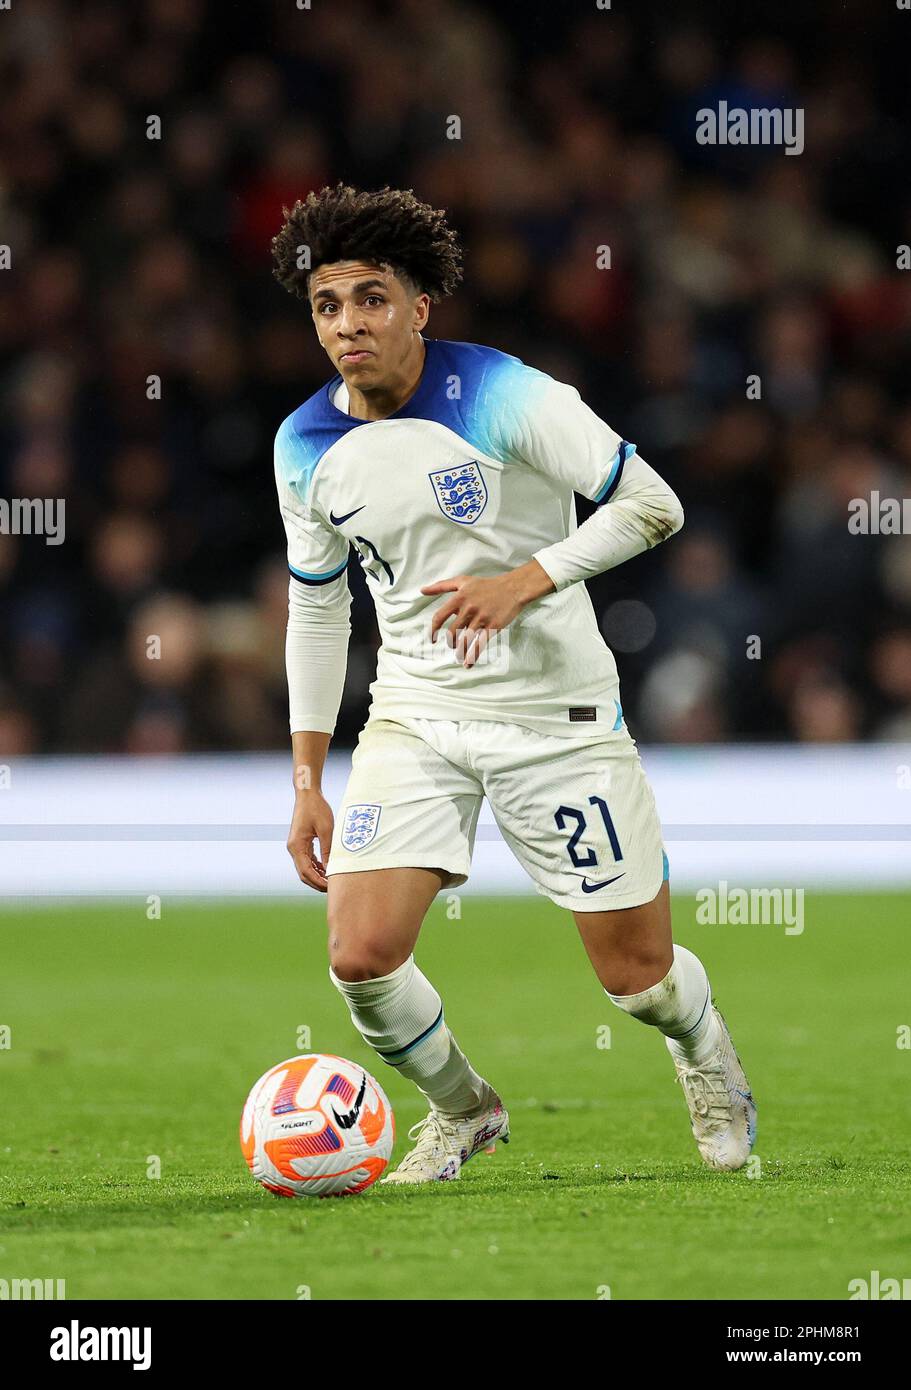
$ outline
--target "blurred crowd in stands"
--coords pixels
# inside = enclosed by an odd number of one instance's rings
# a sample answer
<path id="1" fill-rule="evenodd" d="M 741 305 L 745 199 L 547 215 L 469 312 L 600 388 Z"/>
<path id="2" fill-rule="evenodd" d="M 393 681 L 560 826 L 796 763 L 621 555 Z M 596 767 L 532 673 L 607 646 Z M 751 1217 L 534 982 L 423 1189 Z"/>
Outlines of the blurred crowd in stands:
<path id="1" fill-rule="evenodd" d="M 679 492 L 688 520 L 671 543 L 590 583 L 593 602 L 620 669 L 627 724 L 646 743 L 786 738 L 808 742 L 911 737 L 911 538 L 849 532 L 851 498 L 911 496 L 911 272 L 897 269 L 897 247 L 911 241 L 907 62 L 911 17 L 886 6 L 834 9 L 805 4 L 614 6 L 404 0 L 240 5 L 191 0 L 135 0 L 134 4 L 19 0 L 0 20 L 0 242 L 11 249 L 0 282 L 0 498 L 65 498 L 65 544 L 0 534 L 0 755 L 40 752 L 259 750 L 288 744 L 283 648 L 288 578 L 272 470 L 272 440 L 279 421 L 332 375 L 305 309 L 272 280 L 268 246 L 286 204 L 339 177 L 364 188 L 404 186 L 449 213 L 466 244 L 466 280 L 457 295 L 432 309 L 428 336 L 495 345 L 573 385 Z M 696 112 L 724 100 L 734 107 L 803 107 L 806 150 L 696 143 Z M 353 744 L 365 717 L 378 637 L 362 574 L 353 565 L 354 630 L 337 742 Z"/>

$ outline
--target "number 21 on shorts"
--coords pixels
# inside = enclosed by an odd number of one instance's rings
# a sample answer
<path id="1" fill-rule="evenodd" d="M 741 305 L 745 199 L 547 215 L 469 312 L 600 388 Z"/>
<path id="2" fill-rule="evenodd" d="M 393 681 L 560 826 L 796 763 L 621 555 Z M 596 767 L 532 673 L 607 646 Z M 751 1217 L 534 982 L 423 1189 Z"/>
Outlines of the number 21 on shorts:
<path id="1" fill-rule="evenodd" d="M 566 830 L 569 823 L 576 823 L 567 843 L 567 851 L 575 868 L 592 868 L 599 862 L 594 848 L 588 848 L 583 855 L 577 849 L 577 845 L 587 826 L 585 812 L 575 807 L 560 805 L 555 813 L 555 821 L 559 830 Z M 588 799 L 590 805 L 597 807 L 604 823 L 615 862 L 622 862 L 623 855 L 613 822 L 607 805 L 603 798 L 591 795 Z"/>

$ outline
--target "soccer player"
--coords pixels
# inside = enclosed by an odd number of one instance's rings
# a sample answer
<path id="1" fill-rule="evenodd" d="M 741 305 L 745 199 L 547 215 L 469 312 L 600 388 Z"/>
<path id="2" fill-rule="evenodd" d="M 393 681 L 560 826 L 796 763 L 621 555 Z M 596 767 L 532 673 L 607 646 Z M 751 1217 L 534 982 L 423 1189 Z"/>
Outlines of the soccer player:
<path id="1" fill-rule="evenodd" d="M 494 1087 L 474 1070 L 447 1025 L 439 992 L 416 965 L 413 953 L 425 915 L 437 892 L 466 881 L 483 796 L 487 796 L 503 837 L 541 893 L 572 913 L 598 980 L 616 1007 L 663 1033 L 688 1104 L 693 1133 L 704 1162 L 723 1171 L 742 1167 L 754 1142 L 756 1106 L 700 959 L 672 941 L 667 862 L 654 797 L 622 715 L 616 667 L 583 582 L 670 537 L 684 522 L 678 497 L 634 449 L 585 405 L 576 389 L 491 347 L 425 337 L 431 303 L 451 294 L 461 278 L 461 250 L 446 217 L 405 190 L 361 192 L 339 182 L 295 203 L 273 243 L 276 278 L 305 302 L 336 374 L 279 426 L 274 465 L 291 572 L 286 652 L 296 799 L 288 846 L 302 882 L 328 895 L 330 979 L 347 1003 L 355 1028 L 384 1061 L 415 1082 L 430 1104 L 429 1114 L 408 1133 L 415 1145 L 385 1182 L 416 1183 L 454 1179 L 474 1153 L 510 1136 L 508 1114 Z M 338 823 L 319 786 L 346 675 L 350 604 L 346 572 L 352 548 L 366 574 L 382 639 L 368 720 L 359 738 Z M 598 504 L 595 513 L 578 527 L 573 492 Z"/>

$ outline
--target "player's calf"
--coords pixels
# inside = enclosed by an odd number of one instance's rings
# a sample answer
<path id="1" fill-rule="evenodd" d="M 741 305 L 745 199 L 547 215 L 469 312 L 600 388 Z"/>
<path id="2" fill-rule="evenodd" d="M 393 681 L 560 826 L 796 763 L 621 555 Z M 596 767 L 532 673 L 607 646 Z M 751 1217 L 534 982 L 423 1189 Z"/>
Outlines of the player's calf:
<path id="1" fill-rule="evenodd" d="M 358 981 L 341 980 L 330 966 L 330 979 L 348 1003 L 353 1023 L 365 1041 L 388 1064 L 415 1083 L 436 1111 L 462 1116 L 476 1114 L 483 1105 L 489 1090 L 485 1081 L 471 1067 L 445 1022 L 441 997 L 410 957 L 389 975 Z"/>

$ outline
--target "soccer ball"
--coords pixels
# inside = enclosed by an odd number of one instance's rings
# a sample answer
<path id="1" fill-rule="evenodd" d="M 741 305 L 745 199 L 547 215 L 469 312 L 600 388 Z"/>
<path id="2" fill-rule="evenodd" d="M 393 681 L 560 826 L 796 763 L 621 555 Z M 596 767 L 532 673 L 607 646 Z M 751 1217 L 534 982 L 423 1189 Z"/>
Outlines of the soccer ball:
<path id="1" fill-rule="evenodd" d="M 394 1142 L 394 1116 L 389 1101 L 375 1079 L 359 1065 L 334 1055 L 298 1055 L 274 1066 L 256 1081 L 244 1106 L 240 1127 L 241 1150 L 255 1180 L 274 1194 L 286 1197 L 355 1195 L 372 1185 L 387 1168 Z"/>

